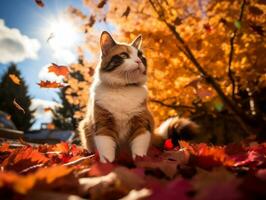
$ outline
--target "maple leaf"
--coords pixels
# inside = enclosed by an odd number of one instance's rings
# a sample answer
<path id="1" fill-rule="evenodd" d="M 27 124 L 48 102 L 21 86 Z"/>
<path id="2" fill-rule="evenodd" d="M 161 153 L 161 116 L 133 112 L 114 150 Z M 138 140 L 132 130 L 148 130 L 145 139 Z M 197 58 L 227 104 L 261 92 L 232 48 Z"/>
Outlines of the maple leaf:
<path id="1" fill-rule="evenodd" d="M 53 81 L 55 82 L 46 81 L 42 81 L 39 83 L 37 84 L 42 88 L 61 88 L 67 86 L 65 84 L 57 82 Z"/>
<path id="2" fill-rule="evenodd" d="M 36 188 L 41 182 L 42 187 L 59 188 L 60 185 L 69 187 L 70 184 L 67 182 L 57 182 L 56 184 L 52 184 L 58 179 L 63 178 L 71 174 L 73 170 L 72 168 L 68 168 L 64 166 L 53 166 L 55 167 L 44 168 L 38 169 L 35 173 L 24 176 L 21 176 L 16 174 L 12 172 L 0 172 L 0 188 L 8 185 L 9 187 L 11 186 L 14 191 L 21 194 L 26 194 L 29 190 L 33 190 L 35 186 Z M 75 185 L 77 184 L 77 180 L 73 178 L 71 184 Z"/>
<path id="3" fill-rule="evenodd" d="M 19 77 L 18 77 L 14 74 L 9 74 L 9 78 L 13 81 L 12 82 L 18 85 L 20 85 L 21 81 Z"/>
<path id="4" fill-rule="evenodd" d="M 36 5 L 41 8 L 45 7 L 44 6 L 44 2 L 41 0 L 35 0 Z"/>
<path id="5" fill-rule="evenodd" d="M 25 115 L 25 111 L 16 101 L 16 99 L 13 100 L 13 105 L 19 110 L 23 112 Z"/>
<path id="6" fill-rule="evenodd" d="M 42 163 L 43 164 L 47 163 L 49 160 L 47 157 L 42 154 L 36 149 L 30 146 L 25 146 L 15 150 L 3 161 L 2 165 L 4 168 L 5 169 L 10 170 L 14 170 L 20 172 L 34 165 Z"/>
<path id="7" fill-rule="evenodd" d="M 56 74 L 57 76 L 61 76 L 60 75 L 64 76 L 64 77 L 68 75 L 69 71 L 68 67 L 64 66 L 60 66 L 54 63 L 52 63 L 51 66 L 48 67 L 48 72 L 52 72 Z"/>
<path id="8" fill-rule="evenodd" d="M 241 180 L 236 178 L 232 173 L 223 168 L 215 168 L 214 170 L 210 171 L 199 170 L 196 176 L 194 177 L 193 178 L 192 183 L 197 192 L 196 199 L 208 200 L 231 199 L 241 199 L 242 196 L 238 189 L 238 187 L 241 182 Z"/>
<path id="9" fill-rule="evenodd" d="M 115 165 L 111 163 L 102 163 L 98 162 L 92 165 L 90 170 L 89 173 L 90 176 L 101 176 L 106 175 L 111 172 L 115 169 L 116 165 Z"/>
<path id="10" fill-rule="evenodd" d="M 167 177 L 172 178 L 177 172 L 177 167 L 178 165 L 182 165 L 187 163 L 189 159 L 189 155 L 187 151 L 185 150 L 181 150 L 177 151 L 168 151 L 164 152 L 160 155 L 155 157 L 147 157 L 149 156 L 143 157 L 137 157 L 135 161 L 136 166 L 143 168 L 150 169 L 158 169 L 166 175 Z"/>

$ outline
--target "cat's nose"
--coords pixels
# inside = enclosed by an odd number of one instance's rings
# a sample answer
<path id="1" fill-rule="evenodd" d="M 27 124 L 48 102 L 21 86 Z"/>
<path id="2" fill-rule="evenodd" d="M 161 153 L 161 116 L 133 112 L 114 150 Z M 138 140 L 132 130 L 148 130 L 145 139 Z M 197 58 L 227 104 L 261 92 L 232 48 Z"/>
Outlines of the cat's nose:
<path id="1" fill-rule="evenodd" d="M 137 64 L 141 64 L 141 60 L 137 60 L 135 61 Z"/>

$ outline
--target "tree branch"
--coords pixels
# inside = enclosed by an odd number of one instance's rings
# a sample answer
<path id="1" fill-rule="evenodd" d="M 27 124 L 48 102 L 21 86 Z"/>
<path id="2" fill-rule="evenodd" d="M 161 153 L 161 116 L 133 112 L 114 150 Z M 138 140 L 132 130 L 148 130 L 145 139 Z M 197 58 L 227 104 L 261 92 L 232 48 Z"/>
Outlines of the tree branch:
<path id="1" fill-rule="evenodd" d="M 234 42 L 238 32 L 239 27 L 235 27 L 234 31 L 230 39 L 230 50 L 228 64 L 228 76 L 232 84 L 232 97 L 235 101 L 235 86 L 236 88 L 235 80 L 233 75 L 232 64 L 234 53 Z M 246 4 L 246 0 L 243 0 L 242 4 L 241 5 L 240 12 L 238 20 L 239 24 L 242 21 L 244 10 Z"/>
<path id="2" fill-rule="evenodd" d="M 150 102 L 156 103 L 166 107 L 171 108 L 176 110 L 185 109 L 190 110 L 194 110 L 195 108 L 191 106 L 183 105 L 168 104 L 163 101 L 154 99 L 149 99 Z"/>
<path id="3" fill-rule="evenodd" d="M 158 10 L 158 7 L 157 9 L 153 0 L 149 0 L 150 3 L 154 10 L 157 14 L 158 15 L 158 19 L 165 23 L 165 24 L 173 34 L 175 37 L 180 43 L 186 53 L 184 55 L 190 60 L 200 73 L 202 76 L 206 81 L 208 83 L 212 86 L 223 101 L 228 109 L 233 113 L 236 120 L 237 120 L 241 127 L 243 131 L 247 133 L 249 135 L 251 134 L 245 122 L 246 121 L 248 120 L 248 117 L 241 111 L 238 108 L 234 103 L 234 102 L 229 99 L 224 93 L 220 86 L 213 77 L 208 74 L 197 60 L 192 52 L 184 40 L 181 36 L 176 30 L 175 25 L 174 25 L 170 23 L 165 19 L 164 12 L 163 10 Z"/>

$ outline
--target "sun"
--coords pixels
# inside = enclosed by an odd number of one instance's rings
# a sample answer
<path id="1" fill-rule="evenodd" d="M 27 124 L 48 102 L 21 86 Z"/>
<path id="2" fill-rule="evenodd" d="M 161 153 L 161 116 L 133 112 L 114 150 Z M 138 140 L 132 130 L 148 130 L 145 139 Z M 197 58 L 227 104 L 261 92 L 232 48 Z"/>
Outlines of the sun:
<path id="1" fill-rule="evenodd" d="M 47 27 L 45 29 L 45 35 L 47 43 L 54 49 L 59 49 L 70 48 L 74 46 L 78 41 L 80 37 L 78 27 L 69 17 L 65 15 L 62 15 L 55 18 L 49 20 L 48 23 Z"/>

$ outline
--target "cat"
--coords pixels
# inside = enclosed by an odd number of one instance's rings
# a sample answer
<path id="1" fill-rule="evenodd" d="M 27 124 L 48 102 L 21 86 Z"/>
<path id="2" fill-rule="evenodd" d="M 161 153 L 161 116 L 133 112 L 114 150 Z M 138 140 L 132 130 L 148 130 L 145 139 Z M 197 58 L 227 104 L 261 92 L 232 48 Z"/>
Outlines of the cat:
<path id="1" fill-rule="evenodd" d="M 90 93 L 86 116 L 79 124 L 79 132 L 82 145 L 91 152 L 98 151 L 101 162 L 114 162 L 117 148 L 126 144 L 131 151 L 133 160 L 138 156 L 145 156 L 151 143 L 160 146 L 166 138 L 171 137 L 176 144 L 178 139 L 176 136 L 182 134 L 186 139 L 197 132 L 197 125 L 193 122 L 187 119 L 175 117 L 167 119 L 159 128 L 155 129 L 153 117 L 147 106 L 148 93 L 146 85 L 147 77 L 147 61 L 141 48 L 142 36 L 140 35 L 130 44 L 116 42 L 108 32 L 103 31 L 100 38 L 101 55 L 101 59 L 95 70 L 94 79 L 90 89 Z"/>

